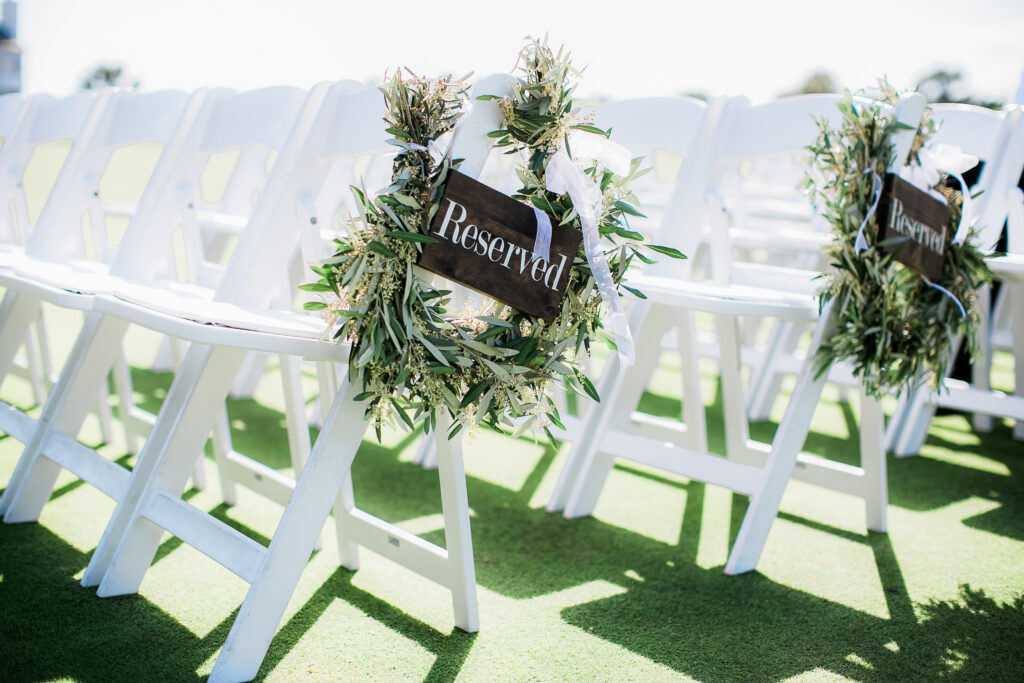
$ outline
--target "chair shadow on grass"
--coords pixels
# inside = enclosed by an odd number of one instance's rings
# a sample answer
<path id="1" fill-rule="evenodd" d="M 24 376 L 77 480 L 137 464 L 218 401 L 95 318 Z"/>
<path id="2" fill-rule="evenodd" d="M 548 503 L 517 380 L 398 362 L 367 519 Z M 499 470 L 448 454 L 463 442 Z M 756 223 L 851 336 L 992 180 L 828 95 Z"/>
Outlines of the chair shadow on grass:
<path id="1" fill-rule="evenodd" d="M 3 525 L 3 551 L 0 555 L 0 597 L 4 618 L 0 620 L 0 667 L 4 681 L 35 681 L 67 678 L 83 682 L 124 681 L 132 680 L 199 681 L 196 671 L 222 646 L 235 615 L 231 614 L 201 639 L 146 598 L 136 595 L 118 598 L 98 599 L 94 590 L 83 588 L 74 577 L 88 562 L 88 553 L 83 553 L 40 524 Z"/>
<path id="2" fill-rule="evenodd" d="M 944 618 L 920 624 L 887 535 L 860 534 L 784 513 L 783 518 L 871 546 L 890 615 L 886 620 L 778 583 L 756 573 L 736 577 L 724 576 L 721 567 L 701 568 L 696 563 L 705 485 L 696 482 L 684 483 L 638 470 L 632 472 L 686 490 L 683 533 L 675 546 L 594 519 L 568 520 L 528 505 L 555 458 L 555 449 L 546 449 L 519 491 L 474 477 L 468 477 L 469 500 L 474 511 L 473 540 L 478 584 L 507 597 L 524 600 L 602 579 L 625 588 L 625 593 L 562 610 L 563 620 L 688 675 L 708 680 L 777 680 L 819 668 L 860 680 L 927 679 L 994 667 L 982 643 L 1024 616 L 1021 604 L 1006 605 L 993 612 L 983 594 L 965 587 L 962 596 L 977 595 L 974 605 L 986 605 L 986 610 L 960 607 L 958 602 L 937 603 L 932 611 Z M 469 653 L 473 638 L 458 631 L 445 635 L 352 585 L 350 575 L 339 569 L 277 634 L 261 671 L 270 672 L 335 599 L 345 600 L 438 655 L 427 678 L 446 679 L 456 674 Z M 389 449 L 367 439 L 352 467 L 358 507 L 390 520 L 414 519 L 437 512 L 439 496 L 437 474 L 399 460 L 410 440 Z M 814 433 L 808 439 L 808 451 L 855 459 L 856 442 Z M 805 643 L 801 658 L 782 661 L 775 645 L 780 637 Z M 732 502 L 730 545 L 737 533 L 748 499 L 735 494 Z M 721 398 L 709 407 L 709 430 L 721 425 Z M 963 496 L 971 488 L 992 485 L 987 476 L 965 482 Z M 423 534 L 428 541 L 444 545 L 444 532 L 440 529 Z M 983 636 L 964 642 L 961 630 L 969 625 Z M 856 424 L 850 406 L 843 406 L 848 430 Z M 643 577 L 642 583 L 625 577 L 627 569 Z M 961 651 L 960 668 L 946 654 Z M 760 427 L 769 439 L 775 424 Z M 903 459 L 895 463 L 897 469 L 915 464 Z M 929 471 L 926 478 L 934 483 L 936 472 Z"/>
<path id="3" fill-rule="evenodd" d="M 1009 472 L 1009 476 L 955 462 L 923 456 L 900 458 L 888 456 L 889 505 L 916 511 L 936 510 L 975 496 L 999 502 L 999 507 L 962 521 L 967 526 L 1024 542 L 1024 446 L 1014 438 L 1010 421 L 996 420 L 991 433 L 978 434 L 975 442 L 966 444 L 953 442 L 943 438 L 944 429 L 930 429 L 927 445 L 944 448 L 955 454 L 983 458 Z M 857 418 L 848 402 L 839 403 L 848 439 L 815 431 L 808 434 L 803 451 L 848 464 L 859 465 L 859 439 Z M 721 386 L 718 380 L 717 389 L 706 409 L 709 449 L 713 454 L 725 455 L 723 408 Z M 682 404 L 679 399 L 645 392 L 639 409 L 654 415 L 679 419 Z M 770 443 L 778 424 L 770 421 L 757 421 L 750 424 L 750 438 Z M 938 418 L 936 424 L 970 433 L 972 429 L 967 415 L 955 414 Z M 943 482 L 941 486 L 934 486 L 935 481 Z"/>
<path id="4" fill-rule="evenodd" d="M 412 641 L 436 656 L 432 667 L 424 676 L 425 681 L 454 681 L 470 652 L 476 636 L 455 628 L 447 635 L 404 612 L 399 608 L 353 585 L 352 580 L 354 573 L 341 567 L 332 574 L 288 621 L 282 625 L 274 639 L 260 669 L 260 677 L 268 675 L 317 621 L 335 600 L 343 600 L 387 628 Z"/>
<path id="5" fill-rule="evenodd" d="M 783 518 L 871 546 L 890 615 L 886 620 L 778 583 L 755 572 L 736 577 L 724 576 L 721 567 L 703 568 L 696 564 L 705 491 L 704 484 L 681 482 L 637 470 L 633 472 L 686 491 L 683 528 L 675 545 L 594 519 L 568 520 L 528 505 L 555 459 L 555 449 L 546 449 L 519 491 L 470 476 L 468 483 L 478 584 L 512 599 L 528 599 L 598 580 L 623 588 L 623 593 L 562 609 L 563 621 L 686 675 L 705 680 L 777 680 L 820 668 L 858 680 L 927 680 L 942 677 L 1024 680 L 1019 634 L 1024 630 L 1024 597 L 1000 605 L 980 591 L 964 585 L 959 599 L 914 607 L 887 535 L 862 535 L 782 512 Z M 0 554 L 0 600 L 6 614 L 32 617 L 0 619 L 0 656 L 7 680 L 37 680 L 69 676 L 79 680 L 195 680 L 195 672 L 222 646 L 235 615 L 230 615 L 201 639 L 158 607 L 140 596 L 101 600 L 72 578 L 89 559 L 38 523 L 3 528 L 4 552 Z M 459 631 L 441 632 L 352 584 L 349 571 L 335 571 L 277 632 L 259 675 L 270 675 L 335 600 L 342 600 L 436 655 L 427 680 L 452 680 L 458 675 L 476 639 Z M 365 441 L 353 466 L 357 502 L 362 509 L 393 521 L 419 518 L 439 511 L 438 476 L 399 459 L 414 440 L 410 436 L 392 448 Z M 1007 497 L 1019 477 L 1007 478 L 923 458 L 890 460 L 891 479 L 907 490 L 893 493 L 903 507 L 927 509 L 994 488 Z M 248 444 L 260 460 L 282 469 L 290 466 L 280 413 L 250 401 L 234 401 L 229 408 L 242 426 L 262 424 L 268 428 Z M 263 543 L 269 542 L 218 504 L 209 513 Z M 747 502 L 744 496 L 732 496 L 730 543 L 734 539 Z M 922 483 L 913 488 L 915 476 L 933 484 L 939 477 L 953 492 L 935 493 Z M 709 429 L 721 424 L 721 399 L 709 408 Z M 825 435 L 818 446 L 851 449 L 850 443 Z M 1020 525 L 1004 516 L 994 521 L 1010 536 Z M 158 561 L 181 544 L 173 538 L 158 550 Z M 424 534 L 426 539 L 444 545 L 443 529 Z M 777 647 L 782 639 L 803 644 L 798 650 Z M 238 429 L 239 434 L 258 434 L 256 429 Z"/>
<path id="6" fill-rule="evenodd" d="M 672 568 L 654 563 L 637 570 L 644 579 L 620 594 L 563 609 L 565 622 L 689 676 L 706 681 L 778 681 L 809 672 L 822 671 L 860 681 L 996 680 L 1019 681 L 1024 675 L 1024 647 L 1018 637 L 1024 630 L 1024 593 L 1005 605 L 964 584 L 958 599 L 913 606 L 887 535 L 872 533 L 863 541 L 872 547 L 889 613 L 887 620 L 781 585 L 757 573 L 734 577 L 724 576 L 719 567 L 706 570 L 685 564 Z"/>

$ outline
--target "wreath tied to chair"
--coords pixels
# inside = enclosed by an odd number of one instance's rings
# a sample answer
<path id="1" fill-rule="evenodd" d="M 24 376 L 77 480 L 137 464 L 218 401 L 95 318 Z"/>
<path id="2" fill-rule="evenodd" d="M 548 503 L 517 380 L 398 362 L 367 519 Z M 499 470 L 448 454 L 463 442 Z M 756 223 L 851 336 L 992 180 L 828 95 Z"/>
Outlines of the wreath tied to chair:
<path id="1" fill-rule="evenodd" d="M 964 334 L 971 354 L 977 349 L 975 331 L 978 323 L 977 290 L 993 276 L 976 244 L 976 233 L 972 228 L 959 245 L 953 240 L 960 222 L 963 200 L 961 192 L 947 187 L 945 173 L 933 188 L 944 196 L 949 208 L 941 280 L 931 282 L 896 260 L 895 252 L 889 254 L 883 247 L 905 238 L 878 239 L 878 218 L 871 207 L 875 202 L 874 176 L 883 177 L 894 153 L 889 137 L 905 126 L 873 106 L 857 106 L 848 90 L 839 106 L 843 119 L 836 129 L 821 119 L 817 140 L 807 148 L 813 155 L 806 182 L 831 227 L 831 242 L 827 249 L 831 267 L 824 275 L 819 294 L 822 308 L 831 300 L 838 314 L 837 331 L 820 345 L 815 361 L 819 375 L 838 361 L 851 361 L 868 394 L 877 397 L 901 388 L 915 388 L 928 383 L 938 389 L 947 368 L 953 338 Z M 921 165 L 921 156 L 936 128 L 927 108 L 912 144 L 908 165 Z M 883 81 L 881 102 L 895 104 L 897 96 L 893 88 Z M 858 232 L 866 239 L 867 249 L 858 252 L 856 245 Z"/>
<path id="2" fill-rule="evenodd" d="M 334 256 L 311 266 L 320 280 L 300 287 L 319 294 L 320 300 L 305 303 L 308 310 L 322 310 L 337 340 L 351 343 L 349 379 L 363 384 L 357 399 L 367 401 L 366 419 L 373 421 L 379 441 L 383 424 L 393 422 L 427 433 L 436 426 L 436 410 L 445 409 L 454 420 L 449 439 L 464 426 L 485 423 L 495 428 L 514 427 L 516 435 L 528 429 L 542 429 L 553 442 L 549 425 L 563 427 L 548 388 L 553 381 L 598 400 L 597 392 L 579 362 L 597 334 L 613 344 L 602 329 L 602 302 L 582 246 L 575 256 L 559 312 L 551 323 L 502 303 L 490 302 L 480 310 L 451 311 L 451 291 L 435 289 L 414 267 L 424 244 L 435 240 L 427 234 L 449 173 L 461 161 L 438 153 L 439 139 L 450 137 L 463 113 L 468 89 L 465 79 L 428 80 L 398 71 L 383 88 L 390 142 L 400 149 L 393 162 L 393 183 L 373 196 L 352 187 L 361 215 L 351 222 L 349 236 L 336 240 Z M 565 52 L 552 53 L 545 41 L 531 41 L 520 53 L 520 77 L 510 96 L 500 101 L 504 125 L 491 134 L 497 145 L 525 159 L 516 170 L 523 187 L 513 196 L 548 213 L 555 230 L 580 230 L 579 211 L 569 196 L 548 191 L 544 172 L 553 153 L 567 145 L 570 132 L 607 138 L 611 132 L 594 127 L 574 106 L 573 93 L 580 75 Z M 622 282 L 634 258 L 651 264 L 650 250 L 681 258 L 675 249 L 643 244 L 644 236 L 628 227 L 628 216 L 640 216 L 628 184 L 643 172 L 636 157 L 623 177 L 596 163 L 580 171 L 601 190 L 599 225 L 603 251 L 616 286 L 644 296 Z"/>

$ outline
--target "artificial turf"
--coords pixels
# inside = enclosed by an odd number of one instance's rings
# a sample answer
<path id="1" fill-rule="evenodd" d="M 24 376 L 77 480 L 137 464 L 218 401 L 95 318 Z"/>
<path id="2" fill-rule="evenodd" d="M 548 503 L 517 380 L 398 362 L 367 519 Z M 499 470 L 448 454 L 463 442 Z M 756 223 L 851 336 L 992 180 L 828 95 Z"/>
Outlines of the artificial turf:
<path id="1" fill-rule="evenodd" d="M 955 414 L 936 418 L 920 457 L 889 459 L 889 533 L 865 533 L 863 502 L 795 481 L 790 484 L 756 572 L 727 577 L 722 570 L 747 500 L 720 488 L 634 466 L 616 466 L 593 517 L 571 521 L 543 510 L 567 450 L 483 431 L 465 444 L 481 622 L 481 632 L 471 635 L 454 628 L 449 592 L 365 550 L 357 573 L 338 568 L 332 521 L 325 530 L 323 550 L 313 554 L 260 670 L 260 680 L 855 680 L 859 681 L 1024 680 L 1024 444 L 1013 440 L 1010 423 L 999 420 L 991 434 L 974 434 L 967 417 Z M 64 472 L 38 522 L 0 526 L 0 681 L 190 681 L 208 675 L 248 587 L 233 574 L 173 537 L 166 538 L 137 595 L 103 600 L 77 583 L 114 504 L 101 493 Z M 410 463 L 419 441 L 398 431 L 385 434 L 384 445 L 367 439 L 355 461 L 353 475 L 358 506 L 443 544 L 437 475 Z M 263 379 L 255 399 L 230 402 L 235 447 L 281 470 L 289 469 L 281 403 L 272 373 Z M 283 508 L 244 490 L 233 508 L 222 504 L 212 461 L 208 488 L 186 492 L 189 502 L 267 543 Z M 829 391 L 815 417 L 807 450 L 854 462 L 857 409 Z M 664 415 L 679 410 L 671 364 L 643 398 L 646 410 Z M 136 397 L 153 409 L 164 395 L 171 376 L 135 369 Z M 0 439 L 0 483 L 7 483 L 22 445 L 5 436 Z M 719 431 L 722 411 L 712 372 L 706 375 L 709 428 Z M 27 404 L 26 388 L 10 379 L 0 395 Z M 129 464 L 118 440 L 100 450 Z M 97 427 L 91 422 L 79 437 L 88 444 L 99 442 Z M 754 435 L 769 439 L 773 422 L 753 426 Z"/>

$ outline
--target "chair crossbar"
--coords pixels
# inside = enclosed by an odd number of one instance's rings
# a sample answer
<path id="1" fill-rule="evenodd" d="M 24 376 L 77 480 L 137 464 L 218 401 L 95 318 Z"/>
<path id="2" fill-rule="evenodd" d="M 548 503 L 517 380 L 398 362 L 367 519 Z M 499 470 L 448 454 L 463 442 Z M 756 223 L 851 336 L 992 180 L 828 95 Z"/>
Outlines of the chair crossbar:
<path id="1" fill-rule="evenodd" d="M 214 560 L 250 584 L 254 581 L 267 549 L 262 545 L 221 521 L 211 516 L 180 498 L 161 490 L 156 490 L 141 504 L 139 514 Z"/>
<path id="2" fill-rule="evenodd" d="M 652 443 L 650 439 L 636 436 L 620 431 L 609 430 L 600 448 L 606 454 L 651 466 L 686 477 L 725 487 L 739 493 L 749 495 L 763 485 L 764 474 L 761 468 L 715 455 L 704 453 L 666 442 L 660 444 Z"/>
<path id="3" fill-rule="evenodd" d="M 944 382 L 943 391 L 936 396 L 934 400 L 936 405 L 948 408 L 1019 420 L 1024 420 L 1024 396 L 1012 395 L 996 390 L 986 390 L 972 389 L 969 384 L 963 381 L 947 378 Z"/>
<path id="4" fill-rule="evenodd" d="M 634 411 L 631 416 L 631 420 L 628 426 L 629 433 L 648 438 L 670 442 L 684 438 L 692 430 L 691 426 L 674 419 L 643 413 L 639 411 Z"/>
<path id="5" fill-rule="evenodd" d="M 126 490 L 130 472 L 114 462 L 97 454 L 95 450 L 60 432 L 51 431 L 47 433 L 40 451 L 41 455 L 48 458 L 116 501 L 120 500 Z"/>
<path id="6" fill-rule="evenodd" d="M 37 421 L 16 407 L 11 405 L 0 402 L 0 431 L 22 443 L 28 443 L 33 437 L 37 423 Z"/>
<path id="7" fill-rule="evenodd" d="M 863 498 L 869 494 L 865 471 L 862 467 L 839 462 L 811 453 L 801 452 L 797 457 L 791 478 L 810 484 Z M 738 455 L 738 459 L 751 465 L 762 467 L 765 459 L 770 455 L 772 445 L 749 439 L 746 443 L 746 452 L 741 451 Z"/>
<path id="8" fill-rule="evenodd" d="M 224 466 L 232 481 L 242 485 L 258 494 L 282 505 L 287 505 L 295 488 L 295 480 L 270 467 L 256 461 L 232 449 L 224 454 Z"/>
<path id="9" fill-rule="evenodd" d="M 413 534 L 357 508 L 353 508 L 336 518 L 336 523 L 340 525 L 340 533 L 346 540 L 354 542 L 367 549 L 417 573 L 440 585 L 450 589 L 454 587 L 453 580 L 455 578 L 447 550 L 431 543 Z M 335 514 L 339 514 L 336 507 Z"/>

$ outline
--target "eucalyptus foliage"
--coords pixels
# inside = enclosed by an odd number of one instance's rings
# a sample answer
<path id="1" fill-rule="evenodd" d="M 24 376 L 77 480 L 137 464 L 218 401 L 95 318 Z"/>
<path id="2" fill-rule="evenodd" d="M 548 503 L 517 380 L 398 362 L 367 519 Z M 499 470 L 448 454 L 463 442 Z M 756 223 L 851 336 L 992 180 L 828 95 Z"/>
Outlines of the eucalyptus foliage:
<path id="1" fill-rule="evenodd" d="M 967 316 L 962 315 L 955 302 L 880 247 L 877 215 L 870 218 L 864 232 L 869 248 L 859 254 L 854 249 L 856 234 L 874 200 L 874 176 L 866 168 L 883 177 L 894 153 L 889 137 L 905 126 L 873 106 L 856 106 L 849 92 L 839 106 L 843 120 L 837 129 L 819 120 L 819 136 L 808 149 L 813 153 L 808 181 L 831 226 L 832 240 L 826 251 L 832 263 L 819 293 L 822 306 L 832 301 L 839 321 L 835 334 L 821 345 L 816 357 L 817 372 L 823 373 L 837 361 L 850 360 L 868 393 L 877 397 L 894 390 L 930 384 L 937 388 L 946 372 L 952 340 L 964 334 L 972 354 L 976 347 L 974 334 L 978 322 L 977 289 L 992 276 L 977 246 L 973 230 L 961 246 L 951 242 L 959 222 L 962 200 L 960 193 L 938 185 L 950 208 L 941 280 L 935 282 L 951 292 L 963 305 Z M 928 110 L 912 144 L 909 163 L 918 163 L 917 154 L 936 128 Z M 883 83 L 884 98 L 893 101 L 896 95 Z M 891 246 L 907 238 L 891 238 L 884 246 Z"/>
<path id="2" fill-rule="evenodd" d="M 449 438 L 467 424 L 515 427 L 516 432 L 542 428 L 553 441 L 548 425 L 563 426 L 548 389 L 552 381 L 599 399 L 593 385 L 578 362 L 601 327 L 601 300 L 581 246 L 574 260 L 559 313 L 551 323 L 498 302 L 480 311 L 451 311 L 451 291 L 434 289 L 414 268 L 423 244 L 435 241 L 428 234 L 429 221 L 436 212 L 448 173 L 460 163 L 447 155 L 438 162 L 429 151 L 432 141 L 453 130 L 461 114 L 467 87 L 462 81 L 407 78 L 398 73 L 384 87 L 390 143 L 400 148 L 393 165 L 393 183 L 372 198 L 353 187 L 362 214 L 349 237 L 336 240 L 336 254 L 312 267 L 320 279 L 301 288 L 320 293 L 322 300 L 307 303 L 309 309 L 321 309 L 335 328 L 334 338 L 351 344 L 350 380 L 363 384 L 358 399 L 367 401 L 367 419 L 373 421 L 379 438 L 382 425 L 396 417 L 402 424 L 428 432 L 436 426 L 436 411 L 443 409 L 455 419 Z M 546 160 L 565 143 L 569 129 L 606 137 L 610 133 L 594 127 L 575 109 L 572 96 L 579 75 L 566 53 L 552 53 L 545 43 L 533 41 L 521 52 L 521 79 L 500 105 L 504 115 L 502 128 L 491 135 L 512 153 L 526 156 L 518 171 L 523 187 L 515 196 L 550 213 L 554 230 L 581 229 L 571 198 L 546 191 L 544 184 Z M 585 171 L 604 193 L 599 224 L 614 281 L 620 283 L 634 258 L 652 262 L 643 252 L 643 236 L 628 227 L 627 216 L 640 216 L 627 185 L 639 174 L 640 159 L 635 159 L 626 178 L 594 165 Z M 647 248 L 681 258 L 674 250 L 652 246 Z"/>

